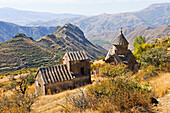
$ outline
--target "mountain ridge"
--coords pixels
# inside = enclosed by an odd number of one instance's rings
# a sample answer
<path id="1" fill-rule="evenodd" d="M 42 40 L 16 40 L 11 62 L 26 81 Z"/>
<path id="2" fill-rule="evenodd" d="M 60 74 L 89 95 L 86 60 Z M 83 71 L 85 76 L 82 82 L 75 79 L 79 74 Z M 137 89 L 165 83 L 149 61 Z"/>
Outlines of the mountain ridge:
<path id="1" fill-rule="evenodd" d="M 0 73 L 11 71 L 12 71 L 29 68 L 34 68 L 39 67 L 43 65 L 48 65 L 53 64 L 56 62 L 52 59 L 53 55 L 54 54 L 38 45 L 36 42 L 25 35 L 23 34 L 18 34 L 14 36 L 15 37 L 3 43 L 0 43 Z"/>
<path id="2" fill-rule="evenodd" d="M 25 25 L 31 22 L 38 21 L 47 21 L 57 18 L 63 19 L 66 18 L 77 17 L 81 17 L 85 15 L 74 14 L 68 13 L 55 14 L 55 13 L 44 12 L 32 11 L 22 10 L 6 7 L 2 7 L 4 8 L 0 8 L 0 16 L 1 14 L 0 20 L 3 21 L 9 22 L 21 25 Z"/>
<path id="3" fill-rule="evenodd" d="M 86 51 L 87 55 L 88 56 L 90 60 L 105 56 L 107 51 L 103 48 L 99 46 L 92 43 L 85 38 L 84 33 L 76 26 L 71 24 L 67 24 L 65 25 L 56 27 L 53 33 L 54 34 L 48 34 L 44 36 L 37 40 L 33 40 L 33 38 L 32 37 L 28 37 L 24 34 L 20 33 L 16 34 L 12 39 L 5 41 L 7 42 L 0 43 L 0 73 L 4 72 L 11 71 L 28 68 L 35 68 L 43 66 L 48 66 L 55 65 L 60 62 L 60 60 L 63 56 L 65 52 L 70 51 Z"/>
<path id="4" fill-rule="evenodd" d="M 46 47 L 46 48 L 50 48 L 54 51 L 56 52 L 60 51 L 61 52 L 70 51 L 74 51 L 85 50 L 86 51 L 89 58 L 92 59 L 101 57 L 105 55 L 106 54 L 106 50 L 101 47 L 97 45 L 95 45 L 86 39 L 83 32 L 76 26 L 69 23 L 63 26 L 59 27 L 59 26 L 57 27 L 53 34 L 47 35 L 43 37 L 36 41 L 40 44 L 40 45 Z"/>
<path id="5" fill-rule="evenodd" d="M 53 26 L 60 25 L 67 23 L 71 23 L 77 26 L 82 29 L 85 34 L 87 38 L 91 40 L 90 38 L 92 38 L 89 36 L 103 32 L 116 31 L 120 29 L 121 27 L 125 28 L 123 29 L 133 27 L 146 26 L 157 27 L 170 23 L 170 3 L 156 3 L 158 4 L 153 4 L 146 8 L 145 9 L 133 12 L 122 13 L 114 14 L 102 14 L 94 16 L 89 16 L 76 18 L 62 19 L 57 19 L 49 21 L 39 24 L 37 23 L 39 22 L 27 25 Z"/>
<path id="6" fill-rule="evenodd" d="M 129 43 L 129 47 L 130 49 L 134 49 L 133 46 L 133 42 L 135 38 L 136 37 L 140 36 L 140 35 L 144 37 L 146 37 L 146 42 L 149 43 L 150 43 L 156 39 L 159 38 L 166 36 L 170 36 L 170 23 L 168 24 L 166 24 L 162 26 L 158 27 L 154 28 L 156 27 L 144 26 L 134 27 L 123 29 L 123 33 L 126 38 L 127 39 Z M 106 49 L 110 49 L 108 48 L 111 47 L 111 44 L 115 38 L 119 35 L 120 31 L 114 31 L 112 32 L 104 32 L 99 34 L 93 35 L 91 35 L 93 41 L 96 40 L 100 40 L 98 39 L 103 40 L 111 42 L 102 46 L 103 47 Z"/>

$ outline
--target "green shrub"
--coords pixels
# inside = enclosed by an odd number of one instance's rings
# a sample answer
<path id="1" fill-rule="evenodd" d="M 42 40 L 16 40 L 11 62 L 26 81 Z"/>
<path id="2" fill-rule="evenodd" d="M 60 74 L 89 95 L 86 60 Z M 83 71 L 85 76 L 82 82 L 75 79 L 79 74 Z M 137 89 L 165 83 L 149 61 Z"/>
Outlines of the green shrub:
<path id="1" fill-rule="evenodd" d="M 154 77 L 158 75 L 157 68 L 154 66 L 150 65 L 143 69 L 143 72 L 144 70 L 143 77 L 144 79 L 148 79 L 152 77 Z"/>
<path id="2" fill-rule="evenodd" d="M 0 88 L 4 86 L 6 85 L 4 83 L 0 83 Z"/>
<path id="3" fill-rule="evenodd" d="M 104 62 L 105 61 L 105 57 L 101 57 L 97 60 L 101 60 L 101 58 Z"/>
<path id="4" fill-rule="evenodd" d="M 100 69 L 100 75 L 108 76 L 111 77 L 120 76 L 127 75 L 127 73 L 131 70 L 128 70 L 126 65 L 124 64 L 120 64 L 116 65 L 107 63 L 103 65 L 102 65 Z"/>
<path id="5" fill-rule="evenodd" d="M 28 79 L 28 82 L 31 86 L 35 81 L 35 74 L 30 74 L 32 75 L 29 75 L 27 79 Z"/>
<path id="6" fill-rule="evenodd" d="M 88 93 L 91 97 L 91 98 L 99 100 L 97 102 L 103 102 L 99 104 L 107 103 L 111 103 L 114 105 L 114 109 L 118 111 L 129 111 L 135 106 L 139 106 L 148 107 L 150 95 L 146 86 L 140 85 L 140 84 L 130 80 L 119 78 L 115 79 L 117 80 L 112 79 L 102 83 L 103 84 L 98 84 L 94 86 L 90 87 L 89 86 Z M 96 104 L 98 103 L 94 103 Z"/>
<path id="7" fill-rule="evenodd" d="M 170 59 L 170 54 L 167 54 L 166 49 L 164 48 L 153 48 L 147 51 L 142 53 L 140 60 L 142 65 L 144 66 L 149 65 L 154 65 L 155 67 L 159 67 L 159 65 L 162 65 L 164 63 L 170 63 L 169 57 Z"/>

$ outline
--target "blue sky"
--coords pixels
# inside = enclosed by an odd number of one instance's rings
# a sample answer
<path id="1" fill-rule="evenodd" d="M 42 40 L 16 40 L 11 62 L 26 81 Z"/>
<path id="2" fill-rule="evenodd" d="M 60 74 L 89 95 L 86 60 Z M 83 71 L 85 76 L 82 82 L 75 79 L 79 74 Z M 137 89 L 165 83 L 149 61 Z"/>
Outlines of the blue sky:
<path id="1" fill-rule="evenodd" d="M 157 3 L 164 3 L 169 2 L 170 4 L 170 0 L 0 0 L 0 8 L 4 7 L 17 8 L 15 9 L 27 10 L 44 12 L 59 13 L 72 13 L 77 14 L 92 15 L 96 15 L 104 13 L 113 14 L 118 13 L 135 11 L 140 10 L 147 7 L 152 4 Z"/>

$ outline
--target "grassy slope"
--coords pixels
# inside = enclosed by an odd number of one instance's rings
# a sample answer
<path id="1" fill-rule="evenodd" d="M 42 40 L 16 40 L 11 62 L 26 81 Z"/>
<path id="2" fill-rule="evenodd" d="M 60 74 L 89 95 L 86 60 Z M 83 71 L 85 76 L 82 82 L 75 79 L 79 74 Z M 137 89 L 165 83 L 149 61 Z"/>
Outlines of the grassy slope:
<path id="1" fill-rule="evenodd" d="M 66 102 L 65 100 L 64 102 L 65 97 L 67 94 L 68 93 L 72 95 L 75 95 L 78 91 L 80 89 L 76 88 L 78 89 L 68 90 L 54 95 L 40 96 L 38 99 L 33 105 L 32 108 L 32 112 L 41 113 L 47 113 L 51 112 L 52 113 L 59 112 L 63 110 L 65 109 L 57 104 L 60 104 L 65 106 Z M 162 92 L 162 90 L 166 88 L 167 91 L 168 87 L 170 90 L 170 84 L 169 79 L 170 73 L 160 73 L 159 76 L 155 77 L 151 80 L 150 81 L 153 86 L 152 85 L 153 89 L 155 86 L 156 90 L 158 90 Z M 162 106 L 158 106 L 160 109 L 160 111 L 165 111 L 169 110 L 168 100 L 169 102 L 170 100 L 170 98 L 168 98 L 170 95 L 170 91 L 166 93 L 165 94 L 165 95 L 159 99 L 158 100 L 164 105 Z M 93 77 L 92 78 L 92 79 L 97 81 L 99 80 L 103 80 L 103 78 Z M 87 111 L 83 113 L 91 113 L 95 112 L 97 113 L 97 111 L 87 110 Z M 80 88 L 82 89 L 86 87 L 90 86 L 89 84 L 88 86 L 82 87 Z M 162 88 L 161 91 L 160 88 L 161 88 Z M 166 97 L 166 102 L 165 100 Z"/>
<path id="2" fill-rule="evenodd" d="M 67 51 L 76 51 L 85 50 L 90 60 L 91 59 L 95 59 L 100 57 L 105 56 L 105 55 L 107 51 L 101 47 L 97 45 L 93 44 L 85 38 L 84 33 L 77 27 L 71 24 L 67 24 L 61 27 L 56 28 L 56 31 L 51 35 L 47 35 L 44 37 L 43 37 L 37 41 L 42 47 L 46 47 L 46 48 L 58 53 L 65 53 Z"/>
<path id="3" fill-rule="evenodd" d="M 18 37 L 19 38 L 14 38 L 5 42 L 0 44 L 0 73 L 4 71 L 11 71 L 20 69 L 24 68 L 35 67 L 39 67 L 43 65 L 49 65 L 54 62 L 50 59 L 53 57 L 53 54 L 49 51 L 46 50 L 37 44 L 36 43 L 36 42 L 28 38 Z"/>

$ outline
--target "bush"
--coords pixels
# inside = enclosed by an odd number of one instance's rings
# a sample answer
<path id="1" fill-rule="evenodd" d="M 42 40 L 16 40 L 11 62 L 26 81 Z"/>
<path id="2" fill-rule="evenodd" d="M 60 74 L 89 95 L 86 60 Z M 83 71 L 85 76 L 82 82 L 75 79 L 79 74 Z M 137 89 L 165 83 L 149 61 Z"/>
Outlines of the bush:
<path id="1" fill-rule="evenodd" d="M 28 76 L 28 82 L 31 86 L 35 81 L 35 74 L 32 74 Z"/>
<path id="2" fill-rule="evenodd" d="M 11 81 L 10 85 L 5 86 L 7 90 L 8 89 L 14 89 L 12 94 L 10 96 L 8 93 L 8 96 L 4 95 L 0 98 L 0 110 L 3 112 L 10 112 L 14 113 L 16 112 L 16 113 L 20 112 L 25 113 L 29 112 L 31 109 L 31 105 L 34 103 L 35 99 L 35 94 L 33 92 L 29 92 L 28 94 L 28 76 L 26 77 L 20 78 L 21 80 L 17 82 L 14 80 Z M 18 109 L 18 111 L 15 111 L 16 110 Z"/>
<path id="3" fill-rule="evenodd" d="M 144 71 L 143 76 L 144 79 L 148 79 L 152 77 L 154 77 L 158 75 L 158 72 L 156 70 L 158 69 L 154 66 L 150 65 L 151 66 L 148 66 L 142 70 Z"/>
<path id="4" fill-rule="evenodd" d="M 99 104 L 113 104 L 114 106 L 115 107 L 111 109 L 114 109 L 118 111 L 129 111 L 135 106 L 142 106 L 146 108 L 148 107 L 150 95 L 146 86 L 140 85 L 140 84 L 133 81 L 122 78 L 117 78 L 116 80 L 112 79 L 113 80 L 109 80 L 101 84 L 96 85 L 88 88 L 88 93 L 91 97 L 91 98 L 99 100 L 96 102 L 103 102 Z M 94 103 L 97 104 L 99 103 Z M 102 107 L 101 105 L 100 107 Z"/>
<path id="5" fill-rule="evenodd" d="M 89 108 L 91 108 L 90 103 L 90 98 L 88 96 L 87 92 L 81 89 L 79 89 L 79 92 L 78 90 L 77 95 L 73 95 L 67 94 L 66 99 L 66 100 L 69 104 L 70 105 L 74 108 L 72 108 L 71 107 L 72 111 L 74 110 L 75 111 L 80 111 L 80 112 L 84 111 Z"/>
<path id="6" fill-rule="evenodd" d="M 4 83 L 0 83 L 0 88 L 4 86 L 6 85 Z"/>
<path id="7" fill-rule="evenodd" d="M 118 111 L 125 112 L 123 111 L 130 112 L 132 111 L 130 110 L 136 106 L 138 106 L 147 110 L 149 106 L 150 100 L 150 96 L 151 94 L 148 89 L 148 84 L 141 84 L 139 77 L 138 79 L 131 80 L 132 78 L 131 79 L 132 72 L 128 70 L 124 64 L 115 65 L 111 64 L 104 64 L 100 69 L 101 74 L 109 78 L 103 82 L 98 83 L 87 88 L 87 91 L 83 92 L 80 92 L 80 93 L 73 96 L 67 96 L 67 99 L 68 103 L 73 107 L 70 109 L 76 109 L 77 111 L 81 111 L 81 112 L 86 110 L 89 109 L 97 110 L 102 113 Z"/>
<path id="8" fill-rule="evenodd" d="M 144 66 L 148 65 L 152 65 L 156 67 L 160 67 L 158 66 L 161 65 L 164 63 L 168 64 L 169 63 L 170 63 L 169 57 L 170 59 L 170 54 L 167 54 L 166 49 L 164 48 L 153 48 L 147 51 L 142 53 L 140 60 L 142 65 Z"/>
<path id="9" fill-rule="evenodd" d="M 127 75 L 127 73 L 131 70 L 128 70 L 126 65 L 124 64 L 120 64 L 116 65 L 107 63 L 107 64 L 102 65 L 102 67 L 100 69 L 100 75 L 108 76 L 109 77 L 113 77 L 118 76 Z"/>
<path id="10" fill-rule="evenodd" d="M 101 60 L 101 58 L 104 62 L 105 61 L 105 57 L 101 57 L 97 60 Z"/>

